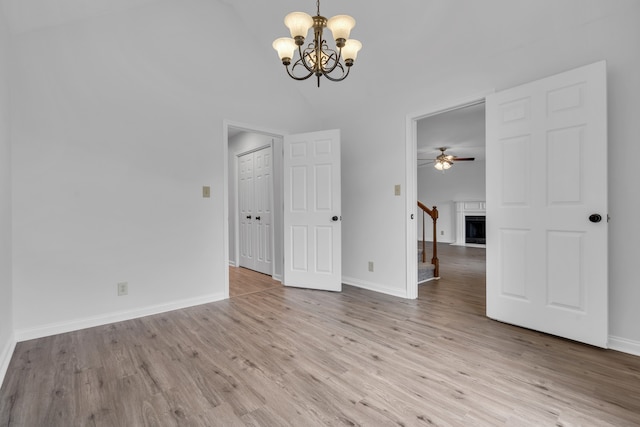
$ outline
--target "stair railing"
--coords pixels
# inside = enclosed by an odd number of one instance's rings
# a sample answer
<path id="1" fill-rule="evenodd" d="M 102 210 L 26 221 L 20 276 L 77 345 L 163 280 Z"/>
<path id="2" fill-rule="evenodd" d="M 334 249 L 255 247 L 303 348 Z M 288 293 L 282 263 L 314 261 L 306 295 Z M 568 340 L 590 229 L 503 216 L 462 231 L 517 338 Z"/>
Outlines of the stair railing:
<path id="1" fill-rule="evenodd" d="M 434 266 L 434 276 L 439 278 L 439 261 L 437 255 L 437 229 L 436 225 L 438 217 L 438 211 L 436 206 L 433 206 L 431 209 L 419 201 L 417 201 L 418 206 L 422 211 L 422 262 L 425 263 L 426 259 L 425 222 L 425 213 L 432 218 L 433 242 L 433 254 L 431 262 Z"/>

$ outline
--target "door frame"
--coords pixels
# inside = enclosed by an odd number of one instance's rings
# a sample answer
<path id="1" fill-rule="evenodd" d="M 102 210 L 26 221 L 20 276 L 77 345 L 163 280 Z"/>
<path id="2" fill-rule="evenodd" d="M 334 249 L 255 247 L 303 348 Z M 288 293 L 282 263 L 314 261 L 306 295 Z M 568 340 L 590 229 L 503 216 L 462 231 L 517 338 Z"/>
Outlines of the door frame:
<path id="1" fill-rule="evenodd" d="M 405 141 L 406 171 L 405 183 L 406 191 L 406 204 L 407 215 L 406 220 L 406 298 L 415 300 L 418 296 L 417 269 L 417 186 L 417 121 L 432 116 L 485 102 L 487 96 L 495 92 L 495 89 L 481 91 L 477 94 L 444 102 L 407 115 L 406 120 L 406 137 Z"/>
<path id="2" fill-rule="evenodd" d="M 222 128 L 223 134 L 223 196 L 223 238 L 224 268 L 224 298 L 229 299 L 229 258 L 230 254 L 229 247 L 230 238 L 229 221 L 229 138 L 229 128 L 238 129 L 244 131 L 282 139 L 288 132 L 240 122 L 232 121 L 234 120 L 223 119 L 223 124 Z M 273 262 L 273 271 L 275 271 L 275 266 L 277 261 L 274 255 Z M 278 261 L 282 264 L 282 270 L 284 275 L 284 259 Z M 276 154 L 274 152 L 274 168 Z M 274 245 L 276 236 L 274 234 Z M 273 183 L 275 189 L 275 179 Z M 274 212 L 276 208 L 274 205 Z"/>

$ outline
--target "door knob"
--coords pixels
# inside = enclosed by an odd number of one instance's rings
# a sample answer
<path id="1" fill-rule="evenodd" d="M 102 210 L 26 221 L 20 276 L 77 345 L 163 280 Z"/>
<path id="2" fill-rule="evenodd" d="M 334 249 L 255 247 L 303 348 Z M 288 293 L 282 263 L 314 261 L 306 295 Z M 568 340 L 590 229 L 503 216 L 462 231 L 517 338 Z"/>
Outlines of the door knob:
<path id="1" fill-rule="evenodd" d="M 253 216 L 250 215 L 246 216 L 246 219 L 251 219 L 252 217 Z"/>
<path id="2" fill-rule="evenodd" d="M 259 221 L 261 218 L 260 216 L 256 216 L 255 219 Z"/>
<path id="3" fill-rule="evenodd" d="M 339 217 L 338 219 L 338 216 L 334 216 L 330 219 L 334 222 L 338 221 Z"/>
<path id="4" fill-rule="evenodd" d="M 599 214 L 591 214 L 589 217 L 589 221 L 594 222 L 592 223 L 597 223 L 601 221 L 602 220 L 602 216 Z"/>

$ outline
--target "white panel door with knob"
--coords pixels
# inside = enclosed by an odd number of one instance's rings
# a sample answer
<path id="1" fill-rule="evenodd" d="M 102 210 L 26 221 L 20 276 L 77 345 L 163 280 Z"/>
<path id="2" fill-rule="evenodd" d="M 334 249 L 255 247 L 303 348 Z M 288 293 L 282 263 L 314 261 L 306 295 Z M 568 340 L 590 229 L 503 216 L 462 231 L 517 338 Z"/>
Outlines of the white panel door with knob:
<path id="1" fill-rule="evenodd" d="M 487 97 L 486 185 L 487 189 L 487 317 L 601 347 L 606 347 L 608 338 L 607 207 L 607 142 L 606 67 L 603 61 L 497 93 Z"/>
<path id="2" fill-rule="evenodd" d="M 284 285 L 333 291 L 341 291 L 341 221 L 340 134 L 339 130 L 324 131 L 284 136 L 284 139 L 284 274 Z"/>

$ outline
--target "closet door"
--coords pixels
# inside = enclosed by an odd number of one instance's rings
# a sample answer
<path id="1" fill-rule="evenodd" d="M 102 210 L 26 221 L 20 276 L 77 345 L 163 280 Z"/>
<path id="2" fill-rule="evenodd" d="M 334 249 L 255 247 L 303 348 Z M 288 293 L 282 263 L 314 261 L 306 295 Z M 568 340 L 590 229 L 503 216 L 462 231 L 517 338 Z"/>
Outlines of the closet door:
<path id="1" fill-rule="evenodd" d="M 256 268 L 255 267 L 253 220 L 254 214 L 254 157 L 252 152 L 238 157 L 238 208 L 239 216 L 238 220 L 239 228 L 239 266 L 252 269 Z"/>
<path id="2" fill-rule="evenodd" d="M 255 263 L 254 270 L 267 274 L 272 274 L 272 249 L 273 245 L 272 238 L 272 191 L 273 187 L 272 168 L 272 149 L 268 147 L 254 153 L 254 213 L 254 245 Z"/>
<path id="3" fill-rule="evenodd" d="M 238 169 L 239 237 L 240 266 L 271 275 L 272 271 L 272 215 L 272 151 L 270 146 L 241 156 L 238 161 Z"/>

